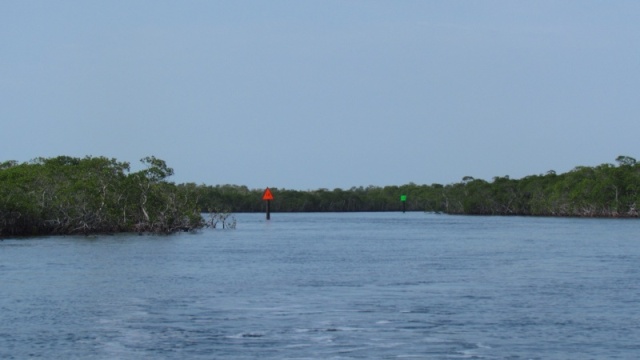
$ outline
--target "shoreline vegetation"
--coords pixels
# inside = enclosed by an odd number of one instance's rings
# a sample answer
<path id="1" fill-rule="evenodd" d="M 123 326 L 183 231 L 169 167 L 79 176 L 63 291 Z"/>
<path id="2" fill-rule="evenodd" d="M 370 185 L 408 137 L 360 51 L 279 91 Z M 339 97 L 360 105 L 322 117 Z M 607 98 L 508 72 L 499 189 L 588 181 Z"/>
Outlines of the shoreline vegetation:
<path id="1" fill-rule="evenodd" d="M 163 161 L 152 156 L 141 159 L 146 169 L 131 173 L 129 163 L 103 157 L 76 158 L 64 156 L 53 158 L 38 158 L 26 163 L 19 164 L 13 160 L 0 164 L 0 236 L 58 235 L 132 232 L 169 233 L 200 228 L 206 225 L 196 206 L 196 197 L 186 189 L 165 181 L 174 171 Z"/>
<path id="2" fill-rule="evenodd" d="M 238 185 L 198 185 L 194 183 L 177 184 L 167 181 L 174 171 L 165 162 L 152 156 L 143 158 L 144 170 L 131 172 L 129 163 L 103 157 L 76 158 L 67 156 L 38 158 L 25 163 L 6 161 L 0 164 L 0 237 L 17 236 L 81 234 L 132 232 L 145 233 L 169 233 L 213 227 L 222 219 L 222 226 L 232 212 L 265 212 L 262 189 L 252 189 Z M 406 195 L 405 211 L 423 211 L 449 214 L 637 218 L 640 199 L 640 167 L 631 156 L 618 156 L 617 165 L 605 164 L 593 167 L 579 166 L 566 173 L 558 174 L 554 171 L 522 178 L 494 177 L 491 182 L 466 176 L 459 183 L 422 185 L 411 183 L 401 186 L 336 188 L 304 191 L 272 188 L 271 212 L 350 212 L 403 211 L 400 195 Z M 209 213 L 209 221 L 204 218 L 203 213 Z M 234 218 L 228 227 L 235 227 Z"/>

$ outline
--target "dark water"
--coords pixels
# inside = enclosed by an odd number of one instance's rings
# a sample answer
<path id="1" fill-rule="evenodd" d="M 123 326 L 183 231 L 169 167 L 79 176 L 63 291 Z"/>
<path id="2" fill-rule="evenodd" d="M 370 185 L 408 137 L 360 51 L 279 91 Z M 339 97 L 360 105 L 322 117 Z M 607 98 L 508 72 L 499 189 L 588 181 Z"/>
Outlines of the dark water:
<path id="1" fill-rule="evenodd" d="M 239 214 L 237 230 L 205 230 L 197 234 L 180 234 L 173 236 L 135 236 L 63 237 L 0 241 L 0 359 L 44 358 L 49 359 L 272 359 L 634 359 L 640 357 L 640 224 L 637 220 L 569 219 L 501 217 L 461 217 L 416 213 L 381 213 L 373 214 L 273 214 L 269 223 L 262 214 Z"/>

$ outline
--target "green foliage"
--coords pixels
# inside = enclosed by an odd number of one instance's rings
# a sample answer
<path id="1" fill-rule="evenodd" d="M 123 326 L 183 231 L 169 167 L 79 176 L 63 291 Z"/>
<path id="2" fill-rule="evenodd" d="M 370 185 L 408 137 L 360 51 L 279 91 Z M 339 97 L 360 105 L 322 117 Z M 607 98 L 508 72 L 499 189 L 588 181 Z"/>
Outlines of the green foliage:
<path id="1" fill-rule="evenodd" d="M 51 234 L 85 234 L 101 232 L 117 232 L 130 231 L 166 233 L 198 228 L 204 224 L 197 209 L 195 192 L 163 181 L 174 172 L 161 160 L 151 157 L 143 159 L 148 168 L 132 174 L 128 163 L 102 157 L 75 158 L 66 156 L 61 156 L 54 158 L 38 158 L 28 163 L 5 162 L 0 168 L 0 236 Z"/>
<path id="2" fill-rule="evenodd" d="M 616 158 L 616 161 L 622 166 L 632 166 L 636 164 L 636 159 L 628 156 L 625 156 L 621 155 Z"/>
<path id="3" fill-rule="evenodd" d="M 219 185 L 174 184 L 166 181 L 174 172 L 164 161 L 151 156 L 141 159 L 146 169 L 131 173 L 129 163 L 103 157 L 76 158 L 61 156 L 54 158 L 38 158 L 26 164 L 8 160 L 0 164 L 0 236 L 48 234 L 80 234 L 129 231 L 165 233 L 221 224 L 225 227 L 235 227 L 235 219 L 227 220 L 231 212 L 265 212 L 265 202 L 261 200 L 263 189 L 249 189 L 245 186 Z M 638 217 L 637 206 L 640 202 L 640 165 L 631 157 L 621 156 L 616 159 L 620 166 L 605 164 L 594 167 L 579 166 L 562 175 L 553 171 L 516 180 L 506 176 L 493 178 L 492 183 L 466 175 L 460 183 L 448 184 L 385 186 L 353 187 L 349 189 L 322 189 L 305 191 L 271 188 L 274 196 L 271 206 L 272 212 L 340 212 L 363 211 L 403 211 L 400 195 L 407 195 L 406 211 L 429 211 L 453 214 L 619 217 Z M 204 221 L 202 212 L 209 212 L 211 220 Z"/>
<path id="4" fill-rule="evenodd" d="M 558 174 L 552 170 L 544 174 L 528 176 L 519 180 L 497 176 L 491 182 L 466 176 L 459 183 L 449 184 L 416 185 L 412 183 L 400 186 L 369 187 L 353 187 L 347 190 L 339 189 L 330 190 L 324 189 L 305 191 L 271 188 L 275 198 L 271 205 L 272 212 L 313 212 L 380 211 L 402 211 L 401 195 L 407 195 L 406 207 L 407 211 L 430 211 L 454 214 L 495 215 L 572 216 L 616 217 L 638 217 L 636 206 L 640 201 L 640 166 L 630 157 L 620 157 L 616 160 L 622 165 L 616 167 L 610 164 L 605 164 L 595 167 L 580 166 L 565 174 Z M 263 189 L 250 190 L 245 187 L 230 185 L 216 186 L 192 185 L 198 193 L 198 206 L 202 209 L 225 207 L 235 212 L 253 212 L 264 211 L 264 203 L 261 199 Z"/>

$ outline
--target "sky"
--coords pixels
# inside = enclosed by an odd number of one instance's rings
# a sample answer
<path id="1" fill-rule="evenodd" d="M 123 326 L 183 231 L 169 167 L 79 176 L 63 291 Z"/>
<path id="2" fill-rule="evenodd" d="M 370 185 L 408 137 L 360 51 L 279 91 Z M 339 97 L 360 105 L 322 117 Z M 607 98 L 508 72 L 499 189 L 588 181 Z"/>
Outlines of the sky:
<path id="1" fill-rule="evenodd" d="M 515 178 L 614 162 L 617 155 L 640 157 L 640 2 L 635 0 L 601 1 L 588 0 L 486 1 L 377 0 L 169 1 L 156 0 L 70 1 L 3 0 L 0 4 L 0 161 L 15 160 L 25 162 L 37 157 L 74 156 L 103 156 L 129 162 L 134 170 L 142 167 L 138 159 L 152 155 L 164 160 L 176 171 L 171 182 L 214 185 L 233 184 L 258 189 L 267 187 L 306 190 L 414 184 L 457 183 L 465 176 L 491 181 L 496 176 Z"/>

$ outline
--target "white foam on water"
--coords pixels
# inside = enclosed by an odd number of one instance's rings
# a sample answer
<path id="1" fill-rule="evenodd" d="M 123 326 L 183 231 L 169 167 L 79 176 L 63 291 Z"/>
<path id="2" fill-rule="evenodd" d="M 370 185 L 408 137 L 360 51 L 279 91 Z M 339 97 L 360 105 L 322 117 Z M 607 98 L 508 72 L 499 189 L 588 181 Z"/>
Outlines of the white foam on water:
<path id="1" fill-rule="evenodd" d="M 98 349 L 99 353 L 109 358 L 121 358 L 129 356 L 135 353 L 135 347 L 145 342 L 153 340 L 149 333 L 141 329 L 128 328 L 125 322 L 120 319 L 99 319 L 98 322 L 102 328 L 101 333 L 114 334 L 113 336 L 109 335 L 104 341 L 100 341 Z"/>
<path id="2" fill-rule="evenodd" d="M 459 351 L 459 353 L 460 355 L 453 356 L 453 357 L 460 358 L 476 358 L 478 355 L 476 351 L 470 350 L 461 350 L 463 351 Z"/>
<path id="3" fill-rule="evenodd" d="M 109 341 L 107 342 L 101 343 L 100 349 L 101 349 L 100 353 L 104 354 L 107 358 L 111 358 L 115 359 L 124 357 L 122 356 L 128 353 L 126 347 L 122 343 L 114 341 Z"/>
<path id="4" fill-rule="evenodd" d="M 423 338 L 423 341 L 429 343 L 449 343 L 453 342 L 452 340 L 435 337 L 427 337 Z"/>
<path id="5" fill-rule="evenodd" d="M 406 345 L 406 343 L 402 342 L 397 342 L 383 343 L 384 339 L 370 339 L 371 343 L 367 344 L 377 348 L 381 348 L 385 349 L 394 348 Z"/>
<path id="6" fill-rule="evenodd" d="M 314 336 L 316 337 L 311 337 L 311 340 L 317 343 L 333 343 L 334 341 L 334 337 L 332 336 Z"/>
<path id="7" fill-rule="evenodd" d="M 336 353 L 351 353 L 361 351 L 367 351 L 373 349 L 370 347 L 361 347 L 363 346 L 359 347 L 348 348 L 336 350 Z"/>

